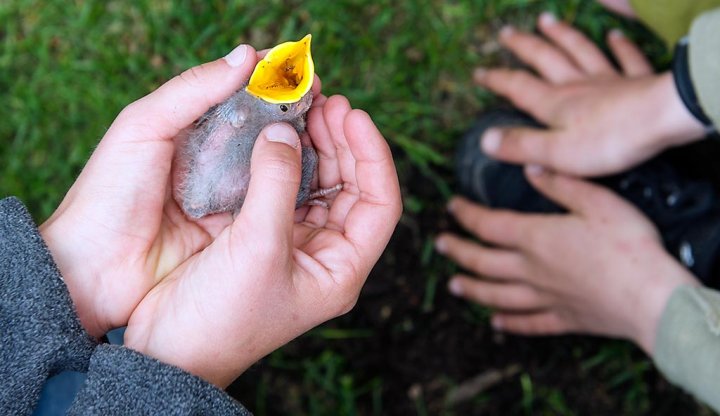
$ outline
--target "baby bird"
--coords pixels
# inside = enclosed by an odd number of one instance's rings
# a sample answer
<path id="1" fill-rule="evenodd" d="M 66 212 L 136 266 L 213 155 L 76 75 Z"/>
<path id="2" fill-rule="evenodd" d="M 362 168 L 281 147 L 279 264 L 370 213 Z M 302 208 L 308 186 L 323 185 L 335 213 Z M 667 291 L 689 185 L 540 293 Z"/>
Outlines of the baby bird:
<path id="1" fill-rule="evenodd" d="M 176 199 L 188 217 L 197 219 L 210 214 L 230 211 L 237 214 L 245 199 L 250 179 L 250 160 L 255 141 L 263 128 L 271 123 L 286 122 L 294 126 L 300 136 L 305 132 L 306 115 L 312 103 L 311 88 L 314 76 L 314 66 L 310 50 L 311 34 L 298 41 L 282 43 L 271 50 L 257 65 L 247 84 L 225 101 L 211 108 L 199 121 L 181 144 L 177 159 L 180 180 L 175 189 Z M 301 140 L 302 150 L 302 168 L 301 181 L 296 202 L 297 208 L 305 203 L 327 206 L 323 201 L 314 200 L 341 189 L 341 185 L 311 193 L 311 183 L 317 168 L 318 158 L 314 148 Z"/>
<path id="2" fill-rule="evenodd" d="M 250 178 L 250 162 L 253 146 L 261 130 L 267 125 L 278 122 L 292 123 L 300 136 L 305 130 L 305 118 L 312 102 L 312 92 L 307 92 L 298 102 L 285 104 L 269 103 L 249 93 L 242 87 L 228 99 L 212 108 L 201 118 L 182 144 L 178 158 L 180 183 L 176 190 L 176 194 L 183 210 L 189 217 L 196 219 L 210 214 L 229 211 L 238 212 L 244 201 Z M 297 200 L 298 207 L 304 204 L 311 195 L 310 187 L 317 165 L 317 154 L 312 146 L 302 143 L 302 175 Z"/>

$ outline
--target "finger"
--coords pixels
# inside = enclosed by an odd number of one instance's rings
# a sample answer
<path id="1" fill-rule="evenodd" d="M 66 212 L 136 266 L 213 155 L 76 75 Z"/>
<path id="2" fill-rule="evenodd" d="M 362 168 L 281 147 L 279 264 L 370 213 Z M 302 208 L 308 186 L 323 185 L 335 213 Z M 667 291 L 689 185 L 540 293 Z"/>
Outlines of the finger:
<path id="1" fill-rule="evenodd" d="M 567 83 L 579 80 L 583 77 L 582 73 L 568 57 L 561 51 L 554 46 L 539 37 L 535 35 L 518 31 L 511 26 L 505 26 L 500 33 L 500 42 L 511 51 L 522 61 L 534 69 L 545 79 L 553 83 Z"/>
<path id="2" fill-rule="evenodd" d="M 357 161 L 349 146 L 348 139 L 346 135 L 349 131 L 346 126 L 346 120 L 352 110 L 349 102 L 345 97 L 337 95 L 329 98 L 323 107 L 323 117 L 334 151 L 334 165 L 324 164 L 323 175 L 328 169 L 337 171 L 322 179 L 330 188 L 338 183 L 343 183 L 343 189 L 334 199 L 328 215 L 327 225 L 331 228 L 342 231 L 349 211 L 353 207 L 360 197 L 356 175 Z M 336 178 L 336 183 L 327 183 L 328 178 Z M 384 142 L 384 139 L 380 135 L 380 139 Z"/>
<path id="3" fill-rule="evenodd" d="M 345 119 L 352 109 L 350 104 L 345 96 L 336 95 L 329 98 L 323 107 L 323 117 L 332 141 L 338 160 L 342 179 L 352 184 L 356 183 L 355 177 L 356 173 L 354 164 L 355 160 L 353 154 L 349 149 L 348 140 L 346 136 Z"/>
<path id="4" fill-rule="evenodd" d="M 231 95 L 249 76 L 255 61 L 245 57 L 252 56 L 252 47 L 240 45 L 224 58 L 190 69 L 172 79 L 150 94 L 127 106 L 117 117 L 83 170 L 77 183 L 85 188 L 85 193 L 94 195 L 107 201 L 119 201 L 134 208 L 125 210 L 123 215 L 134 218 L 133 221 L 147 221 L 152 224 L 160 220 L 155 214 L 165 202 L 175 145 L 173 138 L 214 105 Z"/>
<path id="5" fill-rule="evenodd" d="M 322 86 L 322 84 L 321 80 L 317 74 L 314 74 L 314 78 L 313 83 L 311 89 L 312 93 L 316 100 L 321 94 Z"/>
<path id="6" fill-rule="evenodd" d="M 575 159 L 574 142 L 563 140 L 562 131 L 523 127 L 514 128 L 489 128 L 482 136 L 480 144 L 484 152 L 496 158 L 507 162 L 519 164 L 537 164 L 557 169 L 565 168 L 566 161 Z M 570 158 L 563 157 L 570 153 Z"/>
<path id="7" fill-rule="evenodd" d="M 485 242 L 505 247 L 520 247 L 531 226 L 531 220 L 530 216 L 509 211 L 489 209 L 460 197 L 455 197 L 448 203 L 448 209 L 451 213 L 463 227 Z"/>
<path id="8" fill-rule="evenodd" d="M 244 235 L 253 235 L 253 241 L 257 241 L 259 251 L 275 252 L 276 248 L 272 245 L 290 244 L 297 195 L 301 176 L 300 146 L 298 134 L 294 128 L 285 123 L 277 123 L 264 128 L 256 140 L 251 159 L 251 176 L 247 194 L 239 216 L 235 219 L 234 228 L 242 231 Z M 264 241 L 272 247 L 261 246 Z"/>
<path id="9" fill-rule="evenodd" d="M 320 95 L 318 100 L 314 100 L 312 108 L 309 110 L 307 120 L 307 131 L 313 146 L 318 156 L 317 175 L 317 184 L 318 188 L 328 189 L 338 184 L 343 184 L 340 172 L 337 152 L 323 114 L 324 108 L 327 98 Z M 337 230 L 343 229 L 333 224 L 327 225 L 329 213 L 325 207 L 319 206 L 313 206 L 309 210 L 305 220 L 309 223 L 319 227 L 327 226 Z"/>
<path id="10" fill-rule="evenodd" d="M 608 40 L 609 46 L 624 74 L 631 77 L 637 77 L 653 74 L 653 68 L 648 60 L 639 48 L 618 29 L 613 29 L 608 35 Z"/>
<path id="11" fill-rule="evenodd" d="M 254 51 L 250 46 L 240 45 L 224 58 L 188 69 L 161 86 L 155 91 L 131 104 L 124 109 L 110 128 L 109 135 L 114 139 L 127 141 L 170 140 L 186 127 L 200 117 L 212 106 L 225 100 L 247 81 L 256 63 Z"/>
<path id="12" fill-rule="evenodd" d="M 489 70 L 479 68 L 475 70 L 473 77 L 476 83 L 510 100 L 516 107 L 527 112 L 540 121 L 548 122 L 551 114 L 552 105 L 551 98 L 553 97 L 550 85 L 526 71 L 500 68 Z"/>
<path id="13" fill-rule="evenodd" d="M 475 242 L 469 240 L 463 239 L 451 234 L 443 234 L 436 239 L 435 246 L 438 252 L 447 256 L 456 262 L 462 267 L 479 275 L 505 279 L 521 279 L 526 273 L 525 264 L 521 255 L 512 251 L 485 247 Z"/>
<path id="14" fill-rule="evenodd" d="M 324 111 L 327 103 L 327 99 L 325 99 L 325 103 L 314 106 L 309 110 L 307 118 L 307 131 L 318 156 L 318 174 L 319 186 L 322 188 L 328 188 L 340 183 L 342 183 L 336 146 L 325 119 Z M 349 108 L 345 107 L 348 113 Z M 340 116 L 344 119 L 344 114 Z"/>
<path id="15" fill-rule="evenodd" d="M 327 97 L 321 93 L 313 98 L 313 102 L 311 107 L 320 107 L 324 106 L 325 102 L 327 101 Z"/>
<path id="16" fill-rule="evenodd" d="M 571 211 L 581 214 L 602 213 L 607 212 L 607 207 L 611 206 L 614 211 L 619 205 L 620 199 L 610 191 L 603 187 L 584 180 L 549 172 L 536 165 L 526 166 L 526 175 L 529 181 L 536 189 L 547 197 Z"/>
<path id="17" fill-rule="evenodd" d="M 611 75 L 615 74 L 615 70 L 610 62 L 599 48 L 583 34 L 566 23 L 559 21 L 552 13 L 546 12 L 540 15 L 539 20 L 539 27 L 542 33 L 550 39 L 562 49 L 577 65 L 581 69 L 586 73 L 592 75 Z"/>
<path id="18" fill-rule="evenodd" d="M 547 307 L 549 303 L 547 297 L 528 285 L 517 283 L 498 283 L 475 279 L 468 276 L 459 275 L 453 277 L 449 282 L 448 287 L 451 293 L 455 295 L 475 302 L 488 307 L 499 309 L 505 311 L 536 311 Z"/>
<path id="19" fill-rule="evenodd" d="M 622 15 L 629 18 L 633 18 L 637 17 L 635 12 L 629 1 L 630 0 L 598 0 L 601 4 L 610 10 L 614 12 Z"/>
<path id="20" fill-rule="evenodd" d="M 361 253 L 364 261 L 363 266 L 369 271 L 382 253 L 393 232 L 402 212 L 399 181 L 389 146 L 366 112 L 359 110 L 352 110 L 345 118 L 344 125 L 347 141 L 347 149 L 351 152 L 356 183 L 351 186 L 357 193 L 357 199 L 348 212 L 345 221 L 345 236 L 355 247 L 357 253 Z M 331 209 L 333 211 L 340 196 L 337 197 Z M 343 178 L 347 184 L 348 179 Z"/>
<path id="21" fill-rule="evenodd" d="M 491 320 L 492 325 L 495 329 L 523 335 L 552 335 L 566 333 L 571 331 L 571 327 L 559 316 L 554 312 L 548 311 L 529 314 L 518 314 L 498 313 L 494 314 Z"/>

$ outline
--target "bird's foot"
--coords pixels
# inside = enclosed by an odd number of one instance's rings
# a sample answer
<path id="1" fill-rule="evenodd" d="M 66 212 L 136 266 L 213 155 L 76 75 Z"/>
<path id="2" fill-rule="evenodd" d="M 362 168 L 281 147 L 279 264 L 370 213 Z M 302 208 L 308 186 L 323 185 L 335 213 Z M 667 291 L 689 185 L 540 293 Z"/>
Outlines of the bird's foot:
<path id="1" fill-rule="evenodd" d="M 306 203 L 307 205 L 312 206 L 321 206 L 327 209 L 329 208 L 329 203 L 321 199 L 331 194 L 336 193 L 343 189 L 343 185 L 344 184 L 340 183 L 330 188 L 322 188 L 315 191 L 310 194 Z"/>

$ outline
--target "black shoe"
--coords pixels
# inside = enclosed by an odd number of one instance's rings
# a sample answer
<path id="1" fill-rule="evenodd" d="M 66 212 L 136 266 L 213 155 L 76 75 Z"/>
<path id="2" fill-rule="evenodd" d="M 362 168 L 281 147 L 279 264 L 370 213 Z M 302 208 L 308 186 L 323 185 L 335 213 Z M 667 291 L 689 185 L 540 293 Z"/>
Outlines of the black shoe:
<path id="1" fill-rule="evenodd" d="M 659 229 L 666 249 L 708 286 L 720 288 L 720 201 L 711 182 L 686 178 L 670 163 L 661 156 L 621 174 L 594 180 L 600 184 L 606 186 L 641 210 Z M 543 128 L 534 120 L 521 112 L 505 110 L 494 110 L 482 114 L 474 125 L 464 136 L 459 144 L 456 159 L 456 171 L 461 193 L 470 199 L 494 208 L 510 209 L 523 212 L 544 213 L 559 213 L 565 210 L 536 191 L 526 180 L 522 167 L 491 159 L 480 149 L 480 138 L 489 127 L 525 126 Z"/>

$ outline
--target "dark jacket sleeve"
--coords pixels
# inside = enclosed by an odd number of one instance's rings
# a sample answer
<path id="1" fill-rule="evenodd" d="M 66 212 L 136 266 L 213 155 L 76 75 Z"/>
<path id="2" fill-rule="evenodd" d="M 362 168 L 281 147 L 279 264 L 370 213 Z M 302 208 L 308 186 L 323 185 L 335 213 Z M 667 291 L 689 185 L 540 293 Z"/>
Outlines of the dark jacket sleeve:
<path id="1" fill-rule="evenodd" d="M 246 409 L 220 389 L 189 373 L 120 346 L 100 345 L 84 331 L 74 311 L 73 305 L 60 274 L 29 213 L 16 198 L 0 199 L 0 364 L 0 414 L 30 414 L 34 408 L 45 380 L 54 374 L 66 370 L 87 371 L 87 378 L 70 411 L 71 414 L 176 414 L 251 415 Z"/>

